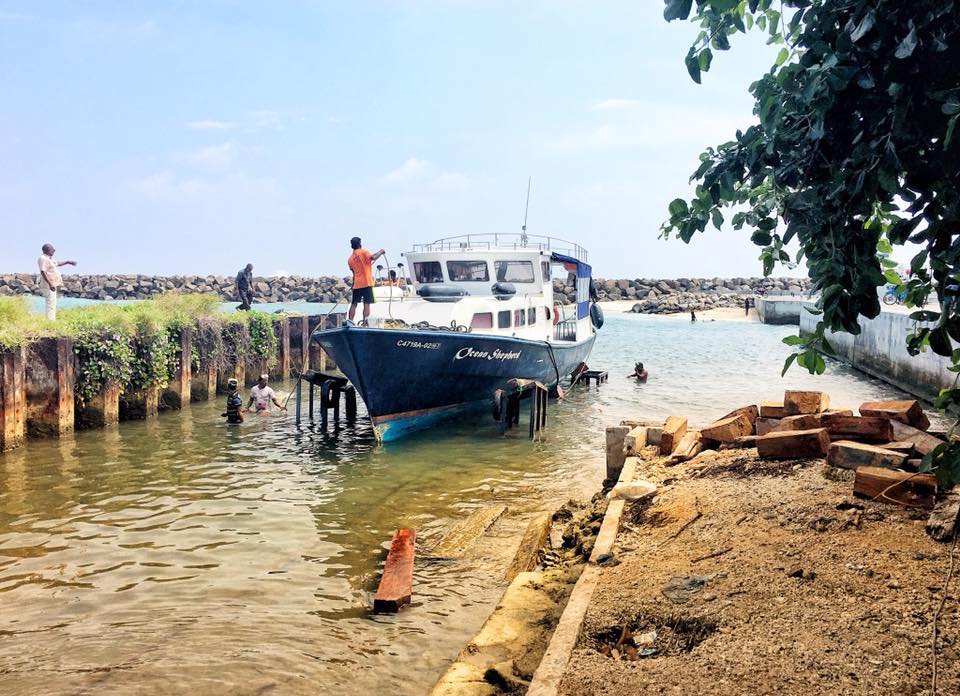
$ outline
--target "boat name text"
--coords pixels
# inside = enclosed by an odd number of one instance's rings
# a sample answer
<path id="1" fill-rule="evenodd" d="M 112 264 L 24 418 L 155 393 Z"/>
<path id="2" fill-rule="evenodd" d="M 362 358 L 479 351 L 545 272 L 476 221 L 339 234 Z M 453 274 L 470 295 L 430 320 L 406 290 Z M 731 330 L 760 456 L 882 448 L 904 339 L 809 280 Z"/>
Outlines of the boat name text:
<path id="1" fill-rule="evenodd" d="M 496 348 L 492 351 L 479 351 L 470 347 L 466 347 L 459 350 L 455 355 L 455 360 L 460 360 L 466 358 L 493 360 L 502 361 L 517 360 L 521 355 L 522 351 L 510 351 L 506 352 Z"/>

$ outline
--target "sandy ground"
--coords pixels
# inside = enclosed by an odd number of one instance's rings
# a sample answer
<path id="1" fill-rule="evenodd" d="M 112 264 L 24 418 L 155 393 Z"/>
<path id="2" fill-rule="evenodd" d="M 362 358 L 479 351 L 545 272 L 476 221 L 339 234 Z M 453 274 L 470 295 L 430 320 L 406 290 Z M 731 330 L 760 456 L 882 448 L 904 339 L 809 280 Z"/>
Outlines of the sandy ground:
<path id="1" fill-rule="evenodd" d="M 951 546 L 932 541 L 922 530 L 928 513 L 852 498 L 851 473 L 826 467 L 821 459 L 774 463 L 757 460 L 754 449 L 705 454 L 685 464 L 666 469 L 658 456 L 642 460 L 637 474 L 662 486 L 653 504 L 635 504 L 627 511 L 615 549 L 615 565 L 605 568 L 560 689 L 566 696 L 604 694 L 930 694 L 932 619 L 943 594 Z M 958 579 L 954 578 L 940 622 L 939 694 L 960 694 Z M 701 516 L 677 533 L 699 511 Z"/>
<path id="2" fill-rule="evenodd" d="M 735 320 L 739 321 L 748 320 L 758 320 L 755 309 L 751 309 L 748 318 L 742 308 L 732 307 L 728 308 L 719 308 L 697 312 L 697 317 L 699 321 L 720 320 Z M 630 312 L 636 301 L 618 300 L 616 301 L 603 301 L 598 303 L 605 313 L 613 313 Z M 690 321 L 690 317 L 688 312 L 659 315 L 665 318 Z"/>

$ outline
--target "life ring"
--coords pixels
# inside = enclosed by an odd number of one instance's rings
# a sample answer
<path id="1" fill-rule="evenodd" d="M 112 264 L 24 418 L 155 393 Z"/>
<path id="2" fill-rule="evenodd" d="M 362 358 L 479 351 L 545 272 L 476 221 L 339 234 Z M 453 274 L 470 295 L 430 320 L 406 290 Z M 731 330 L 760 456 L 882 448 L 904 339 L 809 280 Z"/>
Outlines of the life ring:
<path id="1" fill-rule="evenodd" d="M 560 303 L 555 303 L 553 310 L 553 324 L 556 325 L 559 321 L 560 307 Z"/>

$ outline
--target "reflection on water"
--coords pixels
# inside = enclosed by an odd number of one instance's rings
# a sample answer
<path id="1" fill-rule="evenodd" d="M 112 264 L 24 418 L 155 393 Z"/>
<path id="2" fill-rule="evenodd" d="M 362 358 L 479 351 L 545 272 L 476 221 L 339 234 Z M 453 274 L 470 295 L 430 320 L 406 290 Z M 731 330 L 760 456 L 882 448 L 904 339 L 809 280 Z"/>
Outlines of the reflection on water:
<path id="1" fill-rule="evenodd" d="M 790 328 L 728 322 L 698 323 L 630 315 L 610 317 L 598 343 L 591 366 L 611 371 L 610 382 L 599 389 L 575 389 L 563 403 L 551 405 L 546 441 L 531 443 L 516 431 L 503 441 L 491 420 L 458 422 L 386 447 L 376 447 L 368 424 L 325 434 L 310 424 L 296 428 L 291 416 L 253 417 L 240 427 L 225 427 L 219 403 L 196 404 L 184 413 L 54 441 L 34 441 L 24 449 L 0 456 L 0 681 L 6 694 L 78 693 L 98 688 L 114 693 L 251 693 L 275 689 L 279 694 L 378 688 L 398 694 L 423 694 L 489 612 L 501 590 L 502 568 L 529 513 L 596 490 L 603 474 L 602 426 L 630 416 L 688 415 L 693 422 L 703 422 L 741 404 L 778 395 L 785 386 L 824 388 L 836 404 L 855 406 L 864 399 L 900 396 L 898 391 L 837 366 L 820 379 L 795 371 L 784 381 L 778 376 L 787 349 L 778 341 Z M 397 616 L 372 617 L 366 609 L 392 528 L 413 525 L 424 540 L 476 507 L 494 502 L 508 504 L 509 514 L 492 529 L 493 539 L 462 562 L 417 560 L 414 605 Z M 626 379 L 635 360 L 643 360 L 652 376 L 645 386 Z"/>

